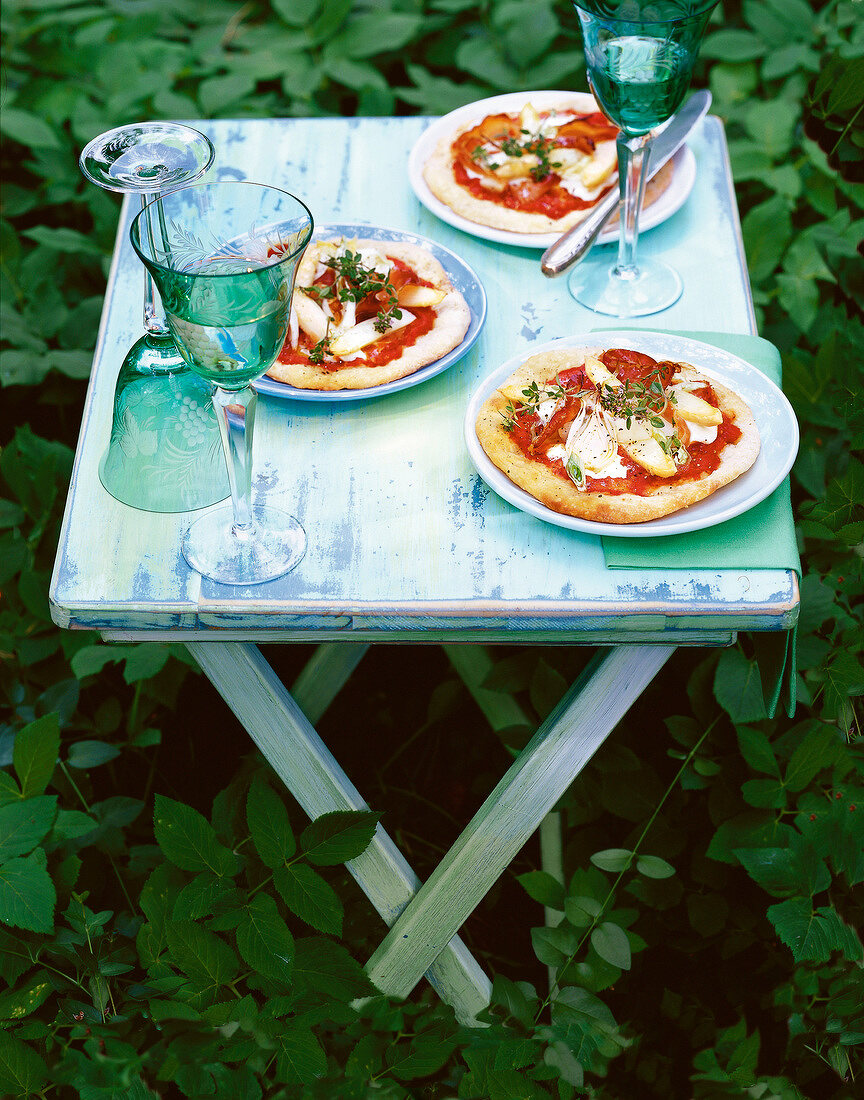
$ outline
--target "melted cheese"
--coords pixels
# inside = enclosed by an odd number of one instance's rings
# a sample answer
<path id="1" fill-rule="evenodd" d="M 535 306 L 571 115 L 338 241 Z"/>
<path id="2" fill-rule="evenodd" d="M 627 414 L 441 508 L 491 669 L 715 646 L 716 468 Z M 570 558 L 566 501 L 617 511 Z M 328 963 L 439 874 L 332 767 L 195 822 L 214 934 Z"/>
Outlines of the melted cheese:
<path id="1" fill-rule="evenodd" d="M 687 420 L 686 422 L 690 433 L 690 442 L 697 443 L 710 443 L 715 441 L 717 437 L 718 429 L 716 425 L 707 426 L 698 424 Z"/>
<path id="2" fill-rule="evenodd" d="M 571 459 L 575 460 L 585 479 L 616 478 L 626 478 L 628 472 L 618 453 L 618 442 L 609 419 L 602 414 L 597 406 L 587 402 L 583 407 L 584 415 L 580 414 L 572 423 L 564 447 L 564 457 L 562 461 L 566 468 Z M 587 487 L 586 480 L 580 482 L 574 479 L 577 488 L 582 491 Z"/>

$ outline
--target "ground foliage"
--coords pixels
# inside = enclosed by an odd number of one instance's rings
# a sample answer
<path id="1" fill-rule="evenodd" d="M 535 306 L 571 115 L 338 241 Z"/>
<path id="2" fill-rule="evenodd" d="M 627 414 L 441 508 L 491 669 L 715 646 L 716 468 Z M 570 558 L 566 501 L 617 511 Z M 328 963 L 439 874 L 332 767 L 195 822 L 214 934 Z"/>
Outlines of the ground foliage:
<path id="1" fill-rule="evenodd" d="M 696 77 L 725 119 L 760 330 L 782 349 L 785 385 L 803 429 L 792 485 L 804 565 L 795 718 L 766 716 L 752 638 L 722 652 L 679 652 L 560 803 L 566 845 L 563 882 L 543 870 L 531 844 L 465 927 L 468 943 L 495 977 L 485 1029 L 465 1029 L 426 990 L 400 1005 L 374 994 L 362 969 L 382 930 L 342 865 L 368 843 L 378 814 L 334 815 L 308 824 L 177 645 L 103 646 L 95 636 L 59 633 L 50 622 L 47 589 L 117 217 L 117 203 L 78 176 L 76 152 L 96 132 L 135 119 L 442 112 L 479 96 L 526 87 L 585 87 L 573 9 L 557 0 L 210 0 L 4 0 L 3 9 L 2 379 L 4 399 L 0 552 L 3 724 L 0 736 L 0 1037 L 0 1091 L 14 1096 L 147 1097 L 569 1097 L 850 1098 L 864 1076 L 861 953 L 864 787 L 860 720 L 864 441 L 861 298 L 864 24 L 861 0 L 724 0 L 716 10 Z M 320 723 L 327 739 L 422 874 L 427 873 L 513 755 L 555 704 L 588 656 L 571 650 L 375 649 Z M 290 679 L 312 651 L 298 646 L 278 657 Z"/>

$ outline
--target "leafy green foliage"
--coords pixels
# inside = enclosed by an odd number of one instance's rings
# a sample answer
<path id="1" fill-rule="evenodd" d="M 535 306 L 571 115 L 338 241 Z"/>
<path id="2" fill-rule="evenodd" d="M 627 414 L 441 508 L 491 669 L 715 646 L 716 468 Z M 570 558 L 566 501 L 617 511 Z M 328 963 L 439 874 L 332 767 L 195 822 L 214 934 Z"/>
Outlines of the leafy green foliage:
<path id="1" fill-rule="evenodd" d="M 51 622 L 47 593 L 118 212 L 115 199 L 81 180 L 76 154 L 88 138 L 126 119 L 445 112 L 479 97 L 520 88 L 585 87 L 576 16 L 566 0 L 268 0 L 255 4 L 6 0 L 2 8 L 4 96 L 0 125 L 4 182 L 0 212 L 0 377 L 7 411 L 0 458 L 0 684 L 0 976 L 0 1093 L 143 1099 L 160 1095 L 433 1098 L 752 1096 L 767 1100 L 848 1100 L 864 1074 L 861 886 L 864 881 L 864 757 L 861 750 L 864 383 L 862 118 L 864 43 L 859 0 L 723 0 L 711 21 L 695 82 L 709 85 L 727 134 L 759 327 L 782 351 L 785 386 L 803 431 L 791 486 L 804 567 L 794 672 L 799 703 L 795 718 L 769 717 L 760 674 L 765 649 L 753 637 L 717 654 L 680 653 L 562 799 L 563 873 L 542 870 L 530 846 L 463 932 L 494 978 L 483 1029 L 462 1028 L 429 991 L 393 1005 L 373 990 L 360 963 L 380 941 L 381 928 L 342 867 L 371 842 L 379 814 L 329 814 L 308 825 L 255 757 L 198 791 L 170 758 L 197 738 L 182 713 L 195 681 L 182 645 L 103 645 L 96 636 L 60 631 Z M 345 701 L 353 722 L 333 720 L 327 739 L 366 714 L 369 737 L 395 741 L 364 791 L 394 813 L 398 841 L 424 876 L 441 855 L 422 840 L 459 827 L 586 663 L 580 652 L 452 647 L 430 673 L 428 706 L 397 718 L 390 655 L 365 695 Z"/>

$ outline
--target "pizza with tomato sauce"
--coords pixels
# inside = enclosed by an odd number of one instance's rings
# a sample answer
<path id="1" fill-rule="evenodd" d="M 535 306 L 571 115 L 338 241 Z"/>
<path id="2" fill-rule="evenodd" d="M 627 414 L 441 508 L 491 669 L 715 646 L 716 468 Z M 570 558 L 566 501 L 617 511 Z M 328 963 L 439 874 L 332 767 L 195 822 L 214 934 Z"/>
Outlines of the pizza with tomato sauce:
<path id="1" fill-rule="evenodd" d="M 656 360 L 647 354 L 624 348 L 551 350 L 528 358 L 482 406 L 476 422 L 477 439 L 490 459 L 510 480 L 555 512 L 604 523 L 637 523 L 656 519 L 699 502 L 741 475 L 754 464 L 760 449 L 759 431 L 749 407 L 739 396 L 689 363 Z"/>
<path id="2" fill-rule="evenodd" d="M 266 373 L 273 379 L 303 389 L 327 390 L 364 389 L 402 378 L 441 358 L 460 344 L 470 324 L 470 309 L 436 258 L 425 248 L 411 242 L 340 238 L 311 242 L 297 270 L 288 335 L 275 365 Z"/>
<path id="3" fill-rule="evenodd" d="M 594 102 L 583 94 L 579 99 L 538 110 L 528 101 L 519 112 L 489 114 L 441 140 L 424 167 L 424 179 L 435 196 L 461 216 L 480 224 L 507 231 L 527 233 L 561 232 L 583 220 L 600 198 L 617 185 L 617 127 L 595 107 L 586 111 L 585 104 Z M 648 182 L 644 202 L 646 206 L 657 199 L 670 183 L 673 170 L 671 160 Z"/>

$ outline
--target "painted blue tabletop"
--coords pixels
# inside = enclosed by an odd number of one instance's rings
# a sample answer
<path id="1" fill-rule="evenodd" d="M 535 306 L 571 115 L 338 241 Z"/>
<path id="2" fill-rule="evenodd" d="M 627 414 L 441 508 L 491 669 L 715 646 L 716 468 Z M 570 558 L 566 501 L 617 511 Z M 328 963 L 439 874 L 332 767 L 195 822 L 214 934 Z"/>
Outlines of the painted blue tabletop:
<path id="1" fill-rule="evenodd" d="M 466 447 L 462 420 L 472 395 L 485 377 L 512 357 L 550 340 L 602 326 L 569 296 L 565 279 L 549 280 L 539 270 L 540 251 L 488 242 L 442 222 L 421 205 L 408 183 L 408 153 L 430 120 L 416 118 L 292 119 L 196 122 L 213 140 L 217 158 L 206 179 L 246 179 L 280 185 L 305 199 L 318 222 L 362 224 L 417 233 L 446 247 L 477 273 L 489 304 L 485 325 L 467 355 L 418 385 L 363 401 L 314 402 L 261 396 L 255 438 L 256 491 L 302 520 L 310 548 L 295 572 L 265 585 L 241 589 L 201 581 L 180 555 L 180 537 L 192 514 L 152 514 L 120 504 L 103 489 L 96 470 L 109 438 L 115 380 L 125 351 L 141 333 L 142 270 L 127 239 L 135 203 L 123 208 L 51 591 L 52 615 L 63 627 L 99 629 L 109 639 L 175 638 L 268 641 L 339 638 L 587 643 L 656 642 L 723 644 L 738 630 L 781 630 L 794 624 L 798 602 L 797 579 L 788 569 L 608 569 L 599 536 L 547 524 L 498 497 L 477 474 Z M 754 318 L 722 125 L 708 117 L 688 142 L 696 158 L 696 184 L 682 208 L 639 241 L 646 253 L 662 253 L 684 276 L 685 292 L 675 307 L 628 327 L 752 334 Z"/>

